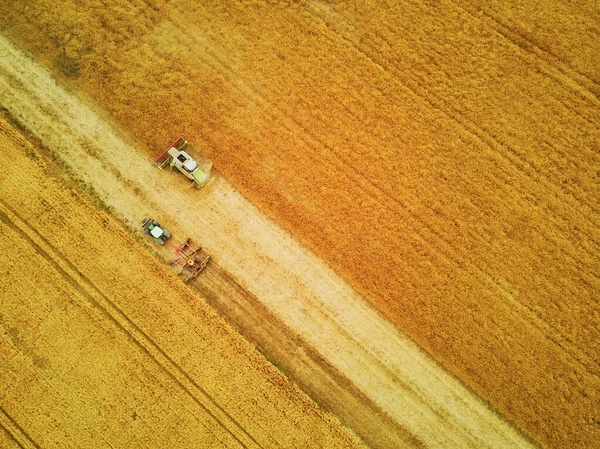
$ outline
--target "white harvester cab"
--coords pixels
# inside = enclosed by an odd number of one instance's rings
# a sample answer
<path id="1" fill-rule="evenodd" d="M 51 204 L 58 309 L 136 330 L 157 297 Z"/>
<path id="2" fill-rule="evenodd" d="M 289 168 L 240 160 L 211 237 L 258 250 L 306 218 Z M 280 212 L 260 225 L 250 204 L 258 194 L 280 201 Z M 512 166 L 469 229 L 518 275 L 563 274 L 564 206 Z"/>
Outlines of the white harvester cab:
<path id="1" fill-rule="evenodd" d="M 188 141 L 180 137 L 162 153 L 155 160 L 156 165 L 162 169 L 168 164 L 171 168 L 176 168 L 197 185 L 201 187 L 207 184 L 210 177 L 210 172 L 212 168 L 212 161 L 203 157 L 189 145 Z M 188 151 L 193 152 L 194 157 L 190 156 Z"/>

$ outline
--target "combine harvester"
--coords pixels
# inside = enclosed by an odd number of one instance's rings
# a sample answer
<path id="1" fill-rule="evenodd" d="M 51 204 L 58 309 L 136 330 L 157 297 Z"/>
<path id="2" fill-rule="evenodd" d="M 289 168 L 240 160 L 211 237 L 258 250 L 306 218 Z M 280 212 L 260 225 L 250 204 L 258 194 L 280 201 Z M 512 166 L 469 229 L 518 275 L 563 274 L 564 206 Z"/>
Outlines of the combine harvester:
<path id="1" fill-rule="evenodd" d="M 178 275 L 182 273 L 185 269 L 189 272 L 184 281 L 186 283 L 197 277 L 204 269 L 207 265 L 211 257 L 210 254 L 202 259 L 201 260 L 198 256 L 201 250 L 200 246 L 192 250 L 191 244 L 192 240 L 188 238 L 182 246 L 176 249 L 176 255 L 170 262 L 171 265 L 176 265 L 178 268 Z"/>
<path id="2" fill-rule="evenodd" d="M 181 172 L 196 185 L 200 187 L 205 186 L 209 179 L 212 166 L 211 161 L 199 155 L 187 141 L 181 136 L 176 140 L 153 161 L 161 170 L 168 165 L 172 168 L 176 168 Z M 195 157 L 194 159 L 187 153 L 191 150 Z"/>

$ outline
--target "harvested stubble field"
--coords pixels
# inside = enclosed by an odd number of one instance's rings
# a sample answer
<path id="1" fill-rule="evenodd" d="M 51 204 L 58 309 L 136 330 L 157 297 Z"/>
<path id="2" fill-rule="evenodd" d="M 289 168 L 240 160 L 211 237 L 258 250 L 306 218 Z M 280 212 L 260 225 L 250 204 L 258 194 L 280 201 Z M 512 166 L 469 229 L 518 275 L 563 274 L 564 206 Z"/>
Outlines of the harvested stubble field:
<path id="1" fill-rule="evenodd" d="M 219 168 L 245 195 L 298 236 L 437 359 L 545 447 L 593 447 L 600 439 L 600 396 L 599 228 L 598 199 L 600 168 L 598 123 L 600 118 L 599 13 L 596 5 L 528 2 L 510 9 L 500 2 L 441 1 L 436 6 L 405 2 L 351 6 L 335 2 L 253 3 L 172 1 L 56 2 L 40 0 L 0 6 L 2 28 L 69 81 L 71 86 L 110 114 L 120 126 L 154 151 L 180 132 L 208 152 Z"/>
<path id="2" fill-rule="evenodd" d="M 212 448 L 261 447 L 363 447 L 311 401 L 240 336 L 155 259 L 111 216 L 100 210 L 75 188 L 54 177 L 61 171 L 6 122 L 0 118 L 0 146 L 12 156 L 0 161 L 0 233 L 2 306 L 0 312 L 0 430 L 0 447 L 96 447 L 208 447 Z"/>

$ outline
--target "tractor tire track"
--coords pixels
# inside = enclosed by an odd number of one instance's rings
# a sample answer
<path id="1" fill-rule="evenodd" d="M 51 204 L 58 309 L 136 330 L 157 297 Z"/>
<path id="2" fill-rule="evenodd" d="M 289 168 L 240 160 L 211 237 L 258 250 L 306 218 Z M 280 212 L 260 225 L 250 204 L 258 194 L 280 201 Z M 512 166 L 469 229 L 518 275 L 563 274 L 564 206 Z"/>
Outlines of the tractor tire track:
<path id="1" fill-rule="evenodd" d="M 11 438 L 23 449 L 41 449 L 29 435 L 7 412 L 0 404 L 0 425 Z"/>
<path id="2" fill-rule="evenodd" d="M 466 12 L 474 19 L 483 21 L 489 26 L 505 37 L 509 41 L 513 43 L 525 51 L 535 56 L 549 66 L 547 74 L 553 77 L 558 81 L 564 83 L 564 77 L 556 74 L 555 70 L 564 75 L 574 84 L 573 90 L 590 103 L 590 105 L 597 106 L 598 95 L 600 92 L 600 84 L 585 74 L 572 67 L 565 59 L 550 51 L 504 22 L 496 16 L 468 2 L 451 1 L 456 7 Z M 565 83 L 567 86 L 571 83 Z M 526 47 L 523 43 L 527 43 Z M 575 88 L 576 85 L 579 89 Z"/>

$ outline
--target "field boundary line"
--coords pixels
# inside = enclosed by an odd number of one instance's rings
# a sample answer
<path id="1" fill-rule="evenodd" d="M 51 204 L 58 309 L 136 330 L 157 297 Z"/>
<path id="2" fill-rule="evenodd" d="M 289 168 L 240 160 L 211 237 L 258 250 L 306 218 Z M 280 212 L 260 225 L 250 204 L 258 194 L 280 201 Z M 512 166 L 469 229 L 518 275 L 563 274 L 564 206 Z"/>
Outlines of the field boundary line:
<path id="1" fill-rule="evenodd" d="M 32 438 L 8 413 L 0 404 L 0 427 L 4 428 L 6 431 L 21 448 L 26 449 L 41 449 L 40 447 Z"/>
<path id="2" fill-rule="evenodd" d="M 193 379 L 161 348 L 86 277 L 56 248 L 27 223 L 20 216 L 13 208 L 0 199 L 0 219 L 23 236 L 35 250 L 83 296 L 88 302 L 111 322 L 117 329 L 123 333 L 146 355 L 197 404 L 244 448 L 263 447 Z"/>
<path id="3" fill-rule="evenodd" d="M 382 413 L 386 419 L 393 423 L 394 428 L 398 431 L 401 436 L 417 447 L 423 443 L 418 437 L 418 435 L 412 433 L 399 422 L 385 412 L 373 399 L 369 397 L 353 383 L 348 377 L 332 364 L 324 355 L 308 344 L 302 336 L 290 330 L 292 340 L 296 340 L 296 344 L 305 351 L 306 356 L 313 360 L 318 360 L 316 365 L 327 371 L 331 376 L 340 380 L 339 384 L 346 390 L 354 390 L 354 395 L 360 395 L 364 401 L 368 403 L 371 409 Z M 436 408 L 427 403 L 424 396 L 413 383 L 402 378 L 399 374 L 394 372 L 390 367 L 383 363 L 373 354 L 340 323 L 335 320 L 331 320 L 331 324 L 337 329 L 339 333 L 349 340 L 356 341 L 359 346 L 373 365 L 378 365 L 381 371 L 385 372 L 396 384 L 402 386 L 409 396 L 415 400 L 415 402 L 420 401 L 433 414 L 439 418 L 442 418 L 442 413 Z M 455 429 L 457 433 L 473 438 L 478 439 L 479 435 L 466 435 L 466 430 L 459 428 L 456 424 Z M 224 275 L 230 278 L 242 290 L 246 291 L 242 286 L 225 271 L 218 267 Z M 328 316 L 327 312 L 320 312 L 321 315 Z"/>

